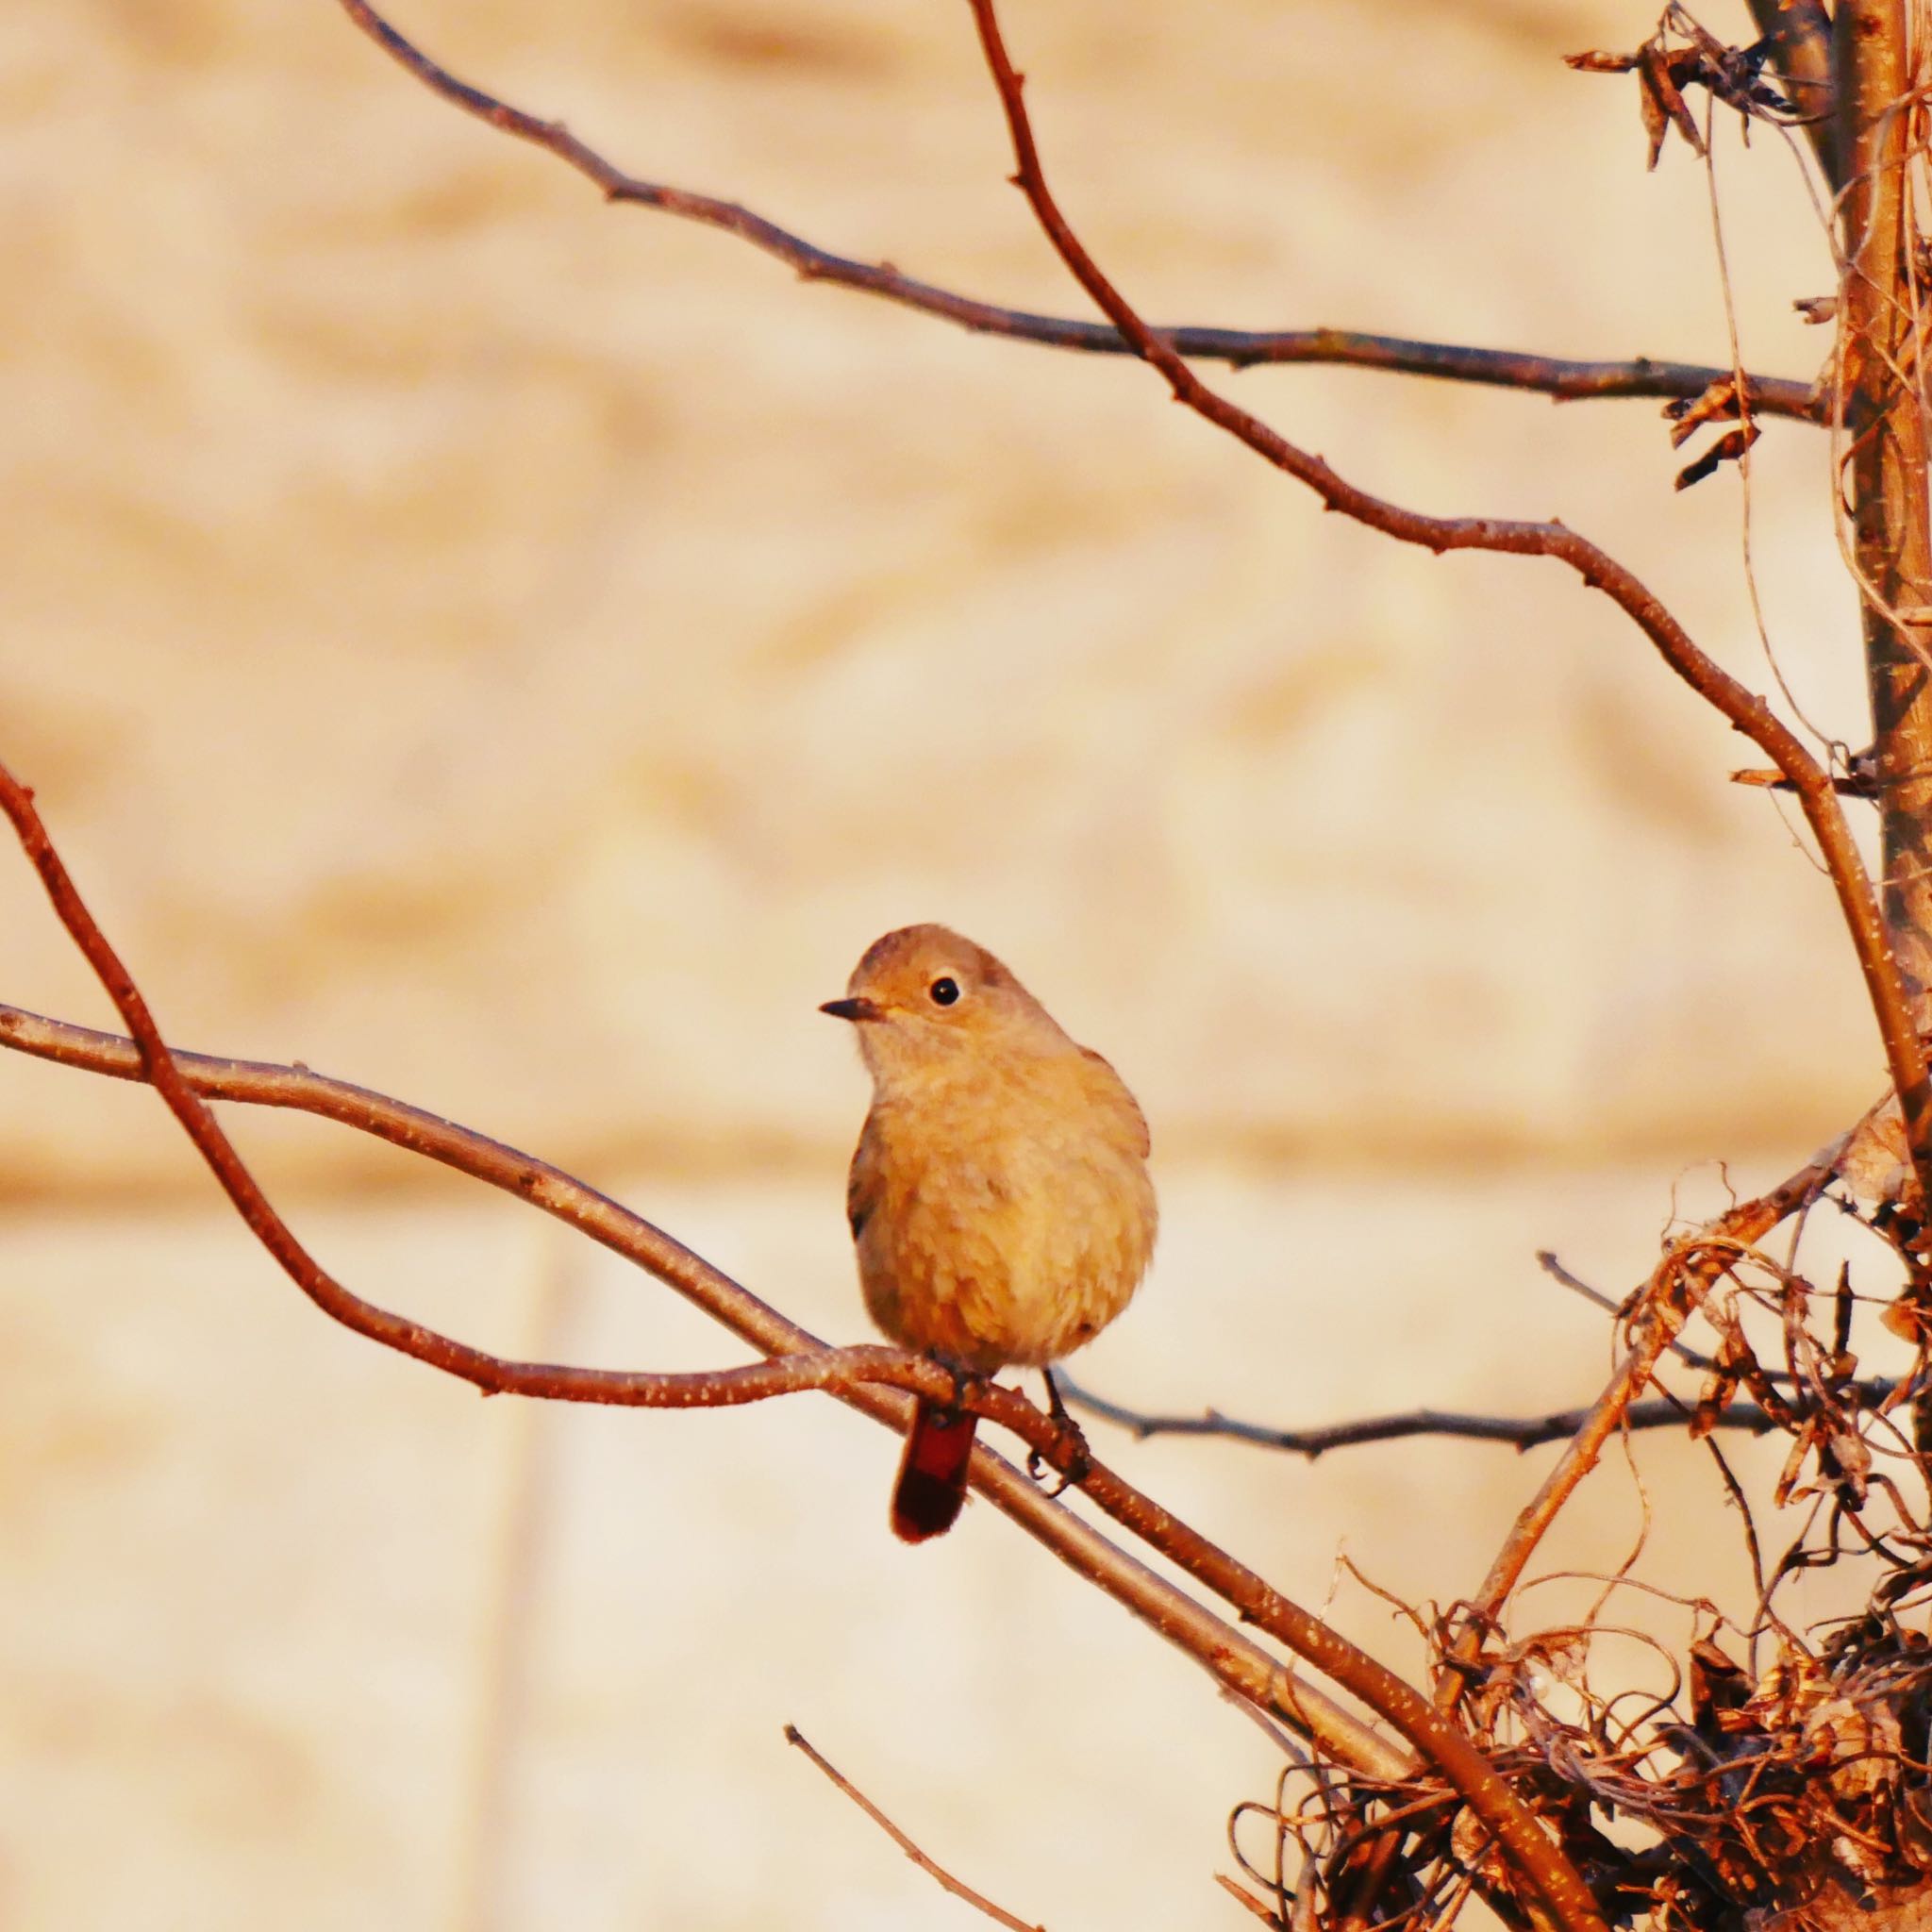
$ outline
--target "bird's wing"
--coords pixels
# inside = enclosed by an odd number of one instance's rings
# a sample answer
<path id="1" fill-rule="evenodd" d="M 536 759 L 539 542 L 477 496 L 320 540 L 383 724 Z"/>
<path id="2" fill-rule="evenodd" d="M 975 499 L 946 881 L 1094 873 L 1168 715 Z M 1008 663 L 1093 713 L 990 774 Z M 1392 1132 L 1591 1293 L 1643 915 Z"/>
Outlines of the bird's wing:
<path id="1" fill-rule="evenodd" d="M 869 1113 L 854 1153 L 848 1174 L 846 1201 L 847 1217 L 853 1239 L 857 1242 L 877 1202 L 880 1191 L 881 1172 L 874 1117 Z"/>
<path id="2" fill-rule="evenodd" d="M 1151 1136 L 1143 1114 L 1132 1093 L 1107 1059 L 1093 1049 L 1082 1047 L 1080 1051 L 1084 1062 L 1089 1063 L 1090 1084 L 1095 1094 L 1117 1112 L 1129 1140 L 1143 1161 L 1151 1154 Z"/>

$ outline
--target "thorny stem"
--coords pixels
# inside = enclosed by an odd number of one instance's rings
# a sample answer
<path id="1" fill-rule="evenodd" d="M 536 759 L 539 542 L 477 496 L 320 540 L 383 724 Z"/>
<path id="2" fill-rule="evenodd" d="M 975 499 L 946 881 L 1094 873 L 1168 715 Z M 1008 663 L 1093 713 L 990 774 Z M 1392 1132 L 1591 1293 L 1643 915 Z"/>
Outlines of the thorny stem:
<path id="1" fill-rule="evenodd" d="M 1473 1614 L 1452 1657 L 1464 1665 L 1479 1654 L 1483 1635 L 1495 1622 L 1533 1552 L 1564 1503 L 1594 1464 L 1688 1318 L 1737 1257 L 1815 1196 L 1832 1177 L 1840 1141 L 1760 1197 L 1730 1209 L 1699 1233 L 1674 1243 L 1646 1286 L 1635 1324 L 1635 1338 L 1603 1392 L 1531 1501 L 1522 1510 L 1473 1601 Z M 1460 1696 L 1462 1672 L 1453 1668 L 1442 1683 L 1441 1701 L 1451 1705 Z"/>

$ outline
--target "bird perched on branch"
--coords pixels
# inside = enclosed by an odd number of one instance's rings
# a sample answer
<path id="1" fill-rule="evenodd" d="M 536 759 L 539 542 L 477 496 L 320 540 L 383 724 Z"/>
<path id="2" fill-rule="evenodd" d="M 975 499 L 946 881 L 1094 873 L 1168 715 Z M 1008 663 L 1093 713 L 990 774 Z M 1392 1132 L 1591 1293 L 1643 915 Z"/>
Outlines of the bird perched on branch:
<path id="1" fill-rule="evenodd" d="M 864 1296 L 874 1322 L 894 1343 L 932 1355 L 963 1380 L 1011 1366 L 1041 1367 L 1056 1411 L 1061 1413 L 1049 1365 L 1093 1338 L 1125 1307 L 1147 1268 L 1158 1230 L 1146 1124 L 1134 1098 L 1105 1058 L 1074 1042 L 996 958 L 946 926 L 918 924 L 884 935 L 860 958 L 843 996 L 820 1009 L 854 1024 L 874 1093 L 850 1168 L 847 1203 Z M 950 1528 L 964 1500 L 975 1417 L 920 1399 L 892 1497 L 891 1524 L 901 1539 L 917 1543 Z"/>

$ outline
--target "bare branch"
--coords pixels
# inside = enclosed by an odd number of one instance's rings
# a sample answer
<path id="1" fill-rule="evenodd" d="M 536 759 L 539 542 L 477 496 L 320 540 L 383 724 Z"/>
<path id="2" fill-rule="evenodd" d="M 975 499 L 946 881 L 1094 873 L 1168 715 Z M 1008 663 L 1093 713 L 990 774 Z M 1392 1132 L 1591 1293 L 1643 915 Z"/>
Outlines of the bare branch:
<path id="1" fill-rule="evenodd" d="M 1112 325 L 1035 313 L 974 299 L 908 276 L 888 264 L 864 262 L 833 254 L 740 205 L 631 175 L 556 123 L 519 109 L 448 72 L 363 0 L 340 0 L 352 22 L 436 95 L 504 132 L 541 147 L 589 180 L 611 202 L 645 208 L 727 233 L 792 267 L 802 278 L 866 293 L 974 332 L 1068 350 L 1112 355 L 1139 353 Z M 1331 328 L 1262 331 L 1179 324 L 1154 330 L 1181 356 L 1243 367 L 1295 364 L 1343 365 L 1540 393 L 1557 401 L 1609 398 L 1692 399 L 1732 374 L 1715 367 L 1640 357 L 1626 360 L 1576 360 L 1520 352 L 1429 342 Z M 1752 413 L 1813 423 L 1825 421 L 1825 397 L 1817 384 L 1752 375 L 1743 379 Z"/>
<path id="2" fill-rule="evenodd" d="M 1621 1316 L 1622 1310 L 1619 1303 L 1583 1281 L 1564 1266 L 1560 1259 L 1552 1250 L 1537 1250 L 1535 1258 L 1546 1274 L 1569 1291 L 1613 1316 Z M 1710 1358 L 1683 1341 L 1680 1338 L 1673 1337 L 1669 1344 L 1672 1353 L 1690 1367 L 1707 1371 L 1713 1365 Z"/>
<path id="3" fill-rule="evenodd" d="M 1096 1395 L 1073 1383 L 1062 1369 L 1056 1375 L 1068 1401 L 1093 1415 L 1123 1427 L 1141 1440 L 1166 1435 L 1224 1438 L 1302 1456 L 1312 1461 L 1332 1450 L 1425 1436 L 1503 1443 L 1522 1451 L 1574 1436 L 1595 1414 L 1594 1407 L 1517 1418 L 1421 1408 L 1310 1428 L 1294 1429 L 1243 1421 L 1208 1409 L 1199 1416 L 1142 1412 Z M 1623 1412 L 1621 1425 L 1634 1431 L 1689 1425 L 1692 1405 L 1665 1397 L 1631 1403 Z M 1707 1418 L 1711 1426 L 1764 1434 L 1787 1426 L 1756 1404 L 1740 1398 Z M 1872 1378 L 1853 1384 L 1861 1398 L 1876 1406 L 1897 1386 L 1889 1378 Z"/>
<path id="4" fill-rule="evenodd" d="M 0 765 L 0 801 L 66 928 L 134 1035 L 142 1077 L 155 1086 L 258 1240 L 315 1305 L 358 1333 L 483 1387 L 561 1399 L 680 1407 L 709 1400 L 749 1400 L 798 1387 L 856 1395 L 858 1384 L 881 1380 L 945 1401 L 961 1397 L 948 1371 L 884 1349 L 824 1350 L 744 1368 L 694 1375 L 625 1375 L 534 1364 L 509 1363 L 364 1302 L 319 1268 L 273 1208 L 162 1040 L 142 993 L 81 899 L 25 789 Z M 973 1411 L 1011 1428 L 1119 1523 L 1387 1720 L 1463 1797 L 1547 1908 L 1538 1915 L 1571 1932 L 1606 1932 L 1586 1888 L 1542 1831 L 1531 1810 L 1469 1736 L 1420 1691 L 1224 1551 L 1090 1457 L 1077 1437 L 1013 1391 L 987 1384 L 965 1397 Z M 1276 1712 L 1314 1736 L 1314 1717 L 1299 1704 L 1291 1678 Z M 1211 1637 L 1201 1646 L 1198 1606 L 1184 1647 L 1223 1674 Z M 1143 1599 L 1116 1565 L 1107 1566 L 1105 1588 L 1138 1607 Z M 986 1488 L 988 1451 L 974 1449 L 974 1485 Z M 1355 1744 L 1366 1728 L 1356 1723 L 1341 1735 Z M 1318 1715 L 1327 1724 L 1341 1713 L 1332 1707 Z M 1170 1637 L 1177 1626 L 1151 1618 Z"/>
<path id="5" fill-rule="evenodd" d="M 1634 1341 L 1548 1477 L 1519 1516 L 1474 1599 L 1479 1620 L 1493 1619 L 1512 1590 L 1536 1545 L 1615 1433 L 1682 1324 L 1746 1245 L 1758 1240 L 1816 1195 L 1832 1177 L 1836 1145 L 1762 1196 L 1734 1208 L 1703 1231 L 1673 1243 L 1646 1286 L 1633 1325 Z"/>
<path id="6" fill-rule="evenodd" d="M 1833 775 L 1834 788 L 1840 796 L 1873 801 L 1880 797 L 1880 787 L 1874 767 L 1869 758 L 1862 757 L 1854 759 L 1848 772 Z M 1734 771 L 1729 774 L 1731 782 L 1753 788 L 1789 792 L 1794 789 L 1780 772 L 1751 769 Z"/>
<path id="7" fill-rule="evenodd" d="M 1577 1278 L 1551 1250 L 1538 1250 L 1535 1257 L 1545 1272 L 1561 1285 L 1612 1315 L 1621 1317 L 1624 1309 L 1615 1300 Z M 1673 1337 L 1668 1343 L 1670 1353 L 1689 1367 L 1708 1374 L 1720 1368 L 1715 1357 L 1686 1343 L 1680 1337 Z M 1890 1378 L 1874 1377 L 1843 1384 L 1874 1403 L 1884 1400 L 1898 1385 Z M 1800 1379 L 1789 1369 L 1764 1370 L 1764 1378 L 1770 1386 L 1795 1386 Z M 1639 1418 L 1649 1407 L 1639 1402 L 1626 1414 L 1626 1420 L 1633 1428 L 1657 1425 Z M 1712 1425 L 1732 1427 L 1747 1425 L 1728 1419 L 1728 1411 L 1720 1411 Z M 1846 1135 L 1833 1144 L 1832 1158 L 1836 1163 L 1852 1136 Z M 1831 1176 L 1837 1176 L 1840 1169 L 1834 1164 Z"/>
<path id="8" fill-rule="evenodd" d="M 1011 1932 L 1046 1932 L 1043 1926 L 1031 1926 L 949 1874 L 919 1847 L 917 1843 L 843 1775 L 789 1722 L 783 1729 L 787 1741 L 800 1750 L 827 1778 L 882 1829 L 915 1865 L 934 1878 L 945 1890 L 980 1910 Z"/>
<path id="9" fill-rule="evenodd" d="M 1537 523 L 1482 517 L 1439 517 L 1405 508 L 1344 480 L 1324 459 L 1301 448 L 1203 382 L 1178 355 L 1154 334 L 1092 258 L 1067 221 L 1046 182 L 1022 92 L 1024 84 L 1005 46 L 991 0 L 968 0 L 1003 110 L 1017 163 L 1016 181 L 1048 239 L 1080 286 L 1164 379 L 1178 401 L 1315 492 L 1324 505 L 1392 538 L 1432 551 L 1469 550 L 1549 558 L 1574 569 L 1587 587 L 1604 591 L 1639 627 L 1681 678 L 1762 749 L 1795 789 L 1834 885 L 1857 956 L 1907 1125 L 1912 1162 L 1927 1199 L 1932 1199 L 1932 1089 L 1907 994 L 1865 866 L 1826 772 L 1765 701 L 1715 664 L 1650 590 L 1627 568 L 1558 521 Z"/>

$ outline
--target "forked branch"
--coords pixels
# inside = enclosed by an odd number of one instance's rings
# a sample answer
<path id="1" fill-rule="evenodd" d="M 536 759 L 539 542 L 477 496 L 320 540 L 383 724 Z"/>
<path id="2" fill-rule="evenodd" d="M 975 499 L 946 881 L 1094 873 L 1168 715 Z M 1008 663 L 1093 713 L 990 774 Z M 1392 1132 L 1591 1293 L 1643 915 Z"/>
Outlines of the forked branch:
<path id="1" fill-rule="evenodd" d="M 630 1376 L 502 1360 L 362 1301 L 319 1268 L 267 1199 L 164 1041 L 137 986 L 84 904 L 47 834 L 27 790 L 0 766 L 0 800 L 60 918 L 133 1034 L 140 1075 L 156 1087 L 258 1240 L 317 1307 L 371 1339 L 481 1386 L 560 1399 L 694 1407 L 720 1391 L 724 1400 L 757 1399 L 795 1387 L 824 1390 L 855 1401 L 881 1380 L 946 1400 L 955 1394 L 945 1371 L 890 1350 L 820 1351 L 801 1361 L 767 1363 L 699 1376 Z M 1056 1424 L 1012 1391 L 991 1387 L 970 1397 L 974 1411 L 1015 1430 L 1115 1520 L 1386 1719 L 1447 1780 L 1491 1835 L 1526 1887 L 1531 1916 L 1570 1932 L 1606 1932 L 1589 1890 L 1514 1790 L 1464 1732 L 1417 1690 L 1062 1437 Z M 1096 1567 L 1093 1577 L 1240 1689 L 1213 1640 L 1199 1643 L 1199 1607 L 1186 1630 L 1142 1609 L 1148 1592 L 1125 1588 L 1123 1572 L 1141 1568 L 1117 1553 L 1118 1563 Z M 1291 1684 L 1272 1708 L 1306 1732 L 1314 1728 Z M 974 1486 L 986 1491 L 994 1459 L 975 1451 Z M 1388 1749 L 1369 1732 L 1359 1748 L 1387 1764 Z M 1215 1618 L 1208 1620 L 1226 1640 L 1237 1634 Z"/>
<path id="2" fill-rule="evenodd" d="M 1085 291 L 1168 384 L 1174 398 L 1316 492 L 1325 506 L 1393 539 L 1432 551 L 1473 550 L 1555 559 L 1612 599 L 1687 684 L 1765 752 L 1795 791 L 1837 893 L 1862 973 L 1905 1120 L 1909 1155 L 1926 1198 L 1932 1199 L 1932 1091 L 1909 999 L 1873 888 L 1828 773 L 1763 699 L 1726 673 L 1698 646 L 1676 618 L 1629 569 L 1562 523 L 1427 515 L 1378 497 L 1343 478 L 1323 458 L 1310 454 L 1208 385 L 1142 319 L 1100 267 L 1066 219 L 1047 183 L 1023 95 L 1024 83 L 1004 42 L 993 0 L 968 0 L 1011 140 L 1019 186 L 1048 241 Z"/>

